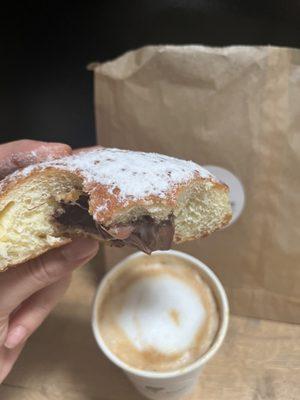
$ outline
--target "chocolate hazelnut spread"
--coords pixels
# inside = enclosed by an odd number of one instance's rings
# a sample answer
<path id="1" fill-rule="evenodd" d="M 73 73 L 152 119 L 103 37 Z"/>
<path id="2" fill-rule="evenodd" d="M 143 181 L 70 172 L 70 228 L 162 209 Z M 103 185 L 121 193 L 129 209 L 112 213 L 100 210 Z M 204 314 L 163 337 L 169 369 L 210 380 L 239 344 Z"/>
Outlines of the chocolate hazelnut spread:
<path id="1" fill-rule="evenodd" d="M 133 221 L 129 224 L 122 224 L 105 227 L 95 221 L 88 211 L 88 196 L 82 196 L 75 202 L 66 203 L 61 201 L 60 207 L 56 212 L 54 217 L 57 222 L 67 227 L 80 229 L 97 236 L 102 240 L 109 241 L 111 245 L 119 247 L 130 245 L 135 247 L 148 254 L 156 250 L 166 250 L 170 249 L 173 239 L 175 229 L 174 224 L 174 218 L 171 214 L 165 221 L 156 222 L 152 217 L 147 215 L 143 216 L 138 219 Z"/>

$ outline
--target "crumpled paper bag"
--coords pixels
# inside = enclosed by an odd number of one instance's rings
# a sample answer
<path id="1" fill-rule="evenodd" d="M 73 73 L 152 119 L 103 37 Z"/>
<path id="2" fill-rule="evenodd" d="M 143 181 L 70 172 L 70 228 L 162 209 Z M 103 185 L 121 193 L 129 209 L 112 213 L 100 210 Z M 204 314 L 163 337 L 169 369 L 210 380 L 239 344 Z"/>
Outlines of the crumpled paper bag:
<path id="1" fill-rule="evenodd" d="M 227 290 L 232 312 L 236 314 L 300 323 L 300 80 L 300 50 L 286 48 L 234 46 L 222 48 L 198 46 L 148 46 L 125 54 L 117 59 L 103 64 L 93 63 L 95 83 L 95 106 L 98 142 L 104 146 L 156 152 L 191 160 L 207 167 L 230 186 L 234 216 L 233 223 L 227 228 L 214 234 L 208 238 L 178 246 L 179 250 L 185 251 L 199 258 L 215 271 Z M 111 265 L 129 253 L 129 249 L 107 249 L 107 262 Z"/>

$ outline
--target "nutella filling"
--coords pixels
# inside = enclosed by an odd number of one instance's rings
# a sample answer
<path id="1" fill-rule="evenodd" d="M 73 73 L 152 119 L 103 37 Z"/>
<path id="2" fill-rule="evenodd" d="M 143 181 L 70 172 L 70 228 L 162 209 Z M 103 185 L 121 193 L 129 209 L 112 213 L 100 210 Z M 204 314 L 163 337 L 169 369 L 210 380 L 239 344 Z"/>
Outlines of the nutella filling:
<path id="1" fill-rule="evenodd" d="M 77 201 L 68 203 L 60 202 L 60 208 L 55 212 L 54 217 L 57 222 L 67 227 L 80 229 L 97 236 L 102 240 L 106 240 L 113 246 L 121 247 L 127 245 L 131 245 L 148 254 L 156 250 L 167 250 L 171 248 L 175 229 L 174 224 L 174 217 L 171 215 L 164 221 L 157 222 L 150 216 L 145 215 L 133 221 L 129 224 L 121 224 L 105 227 L 95 221 L 88 211 L 88 196 L 81 196 Z"/>

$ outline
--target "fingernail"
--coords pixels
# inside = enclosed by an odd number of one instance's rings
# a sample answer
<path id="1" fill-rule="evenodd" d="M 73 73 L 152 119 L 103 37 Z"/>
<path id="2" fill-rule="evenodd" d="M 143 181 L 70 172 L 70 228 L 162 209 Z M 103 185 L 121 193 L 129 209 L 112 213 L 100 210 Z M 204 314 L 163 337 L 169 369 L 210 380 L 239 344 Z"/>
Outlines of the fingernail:
<path id="1" fill-rule="evenodd" d="M 77 238 L 79 239 L 74 239 L 71 243 L 61 248 L 61 250 L 64 256 L 67 260 L 72 261 L 82 260 L 91 257 L 97 253 L 99 245 L 97 241 L 92 239 L 82 238 Z"/>
<path id="2" fill-rule="evenodd" d="M 5 343 L 5 347 L 9 349 L 12 349 L 19 345 L 22 341 L 26 338 L 27 332 L 26 328 L 20 325 L 18 325 L 8 333 L 8 336 Z"/>

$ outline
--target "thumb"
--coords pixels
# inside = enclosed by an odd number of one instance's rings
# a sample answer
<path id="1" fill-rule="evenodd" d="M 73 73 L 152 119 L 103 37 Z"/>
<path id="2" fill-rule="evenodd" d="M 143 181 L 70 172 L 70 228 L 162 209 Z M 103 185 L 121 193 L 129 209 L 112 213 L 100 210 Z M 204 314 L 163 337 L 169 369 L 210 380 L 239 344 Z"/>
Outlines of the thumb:
<path id="1" fill-rule="evenodd" d="M 94 240 L 84 238 L 80 238 L 73 241 L 67 245 L 50 251 L 35 259 L 29 261 L 22 265 L 18 266 L 0 274 L 0 316 L 8 314 L 14 310 L 20 304 L 34 293 L 43 288 L 56 282 L 66 275 L 73 271 L 75 268 L 85 264 L 97 253 L 98 247 L 98 242 Z"/>

